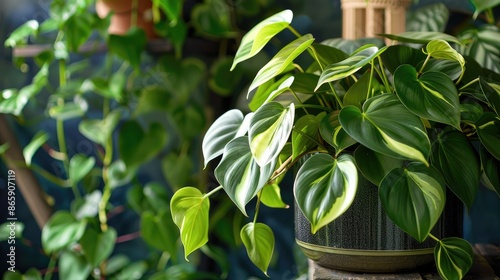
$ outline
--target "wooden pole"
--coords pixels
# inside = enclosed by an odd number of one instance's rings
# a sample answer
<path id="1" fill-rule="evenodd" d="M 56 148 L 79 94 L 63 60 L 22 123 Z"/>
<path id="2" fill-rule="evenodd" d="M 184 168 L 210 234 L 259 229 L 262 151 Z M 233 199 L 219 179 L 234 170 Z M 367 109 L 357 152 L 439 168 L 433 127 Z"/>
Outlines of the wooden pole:
<path id="1" fill-rule="evenodd" d="M 30 169 L 19 164 L 25 162 L 21 147 L 18 142 L 14 133 L 8 123 L 4 114 L 0 114 L 0 145 L 8 143 L 9 147 L 4 156 L 9 169 L 15 172 L 15 178 L 16 188 L 20 190 L 29 208 L 39 227 L 42 229 L 51 215 L 52 210 L 44 198 L 44 192 L 39 183 Z"/>

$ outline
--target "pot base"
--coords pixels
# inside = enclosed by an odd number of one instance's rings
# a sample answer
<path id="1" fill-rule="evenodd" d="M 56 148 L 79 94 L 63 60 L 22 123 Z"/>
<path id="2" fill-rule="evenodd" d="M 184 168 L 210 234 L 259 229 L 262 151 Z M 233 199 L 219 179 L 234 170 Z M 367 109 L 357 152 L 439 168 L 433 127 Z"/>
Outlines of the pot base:
<path id="1" fill-rule="evenodd" d="M 434 248 L 406 250 L 364 250 L 342 249 L 311 244 L 296 239 L 296 242 L 307 257 L 322 266 L 334 269 L 356 272 L 381 273 L 389 273 L 415 271 L 423 268 L 432 267 L 434 256 Z"/>

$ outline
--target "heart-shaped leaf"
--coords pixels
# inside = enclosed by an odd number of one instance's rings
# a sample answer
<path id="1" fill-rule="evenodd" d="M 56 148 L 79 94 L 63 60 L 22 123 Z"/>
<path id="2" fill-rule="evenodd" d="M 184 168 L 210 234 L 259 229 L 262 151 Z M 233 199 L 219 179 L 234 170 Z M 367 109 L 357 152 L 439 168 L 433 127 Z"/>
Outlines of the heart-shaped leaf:
<path id="1" fill-rule="evenodd" d="M 73 156 L 70 160 L 68 174 L 69 172 L 69 177 L 75 185 L 82 179 L 91 171 L 95 164 L 95 158 L 93 157 L 88 157 L 82 154 L 78 154 Z"/>
<path id="2" fill-rule="evenodd" d="M 181 240 L 184 246 L 186 261 L 188 256 L 188 255 L 205 244 L 208 240 L 209 216 L 210 200 L 197 189 L 193 187 L 184 187 L 174 193 L 170 203 L 170 207 L 172 216 L 174 222 L 180 230 Z"/>
<path id="3" fill-rule="evenodd" d="M 397 68 L 402 65 L 407 64 L 417 67 L 417 65 L 426 59 L 425 54 L 420 50 L 413 48 L 409 46 L 399 45 L 393 45 L 388 47 L 387 51 L 381 54 L 382 61 L 384 66 L 393 74 Z"/>
<path id="4" fill-rule="evenodd" d="M 394 72 L 394 84 L 397 95 L 403 104 L 413 113 L 423 118 L 451 125 L 460 130 L 460 116 L 458 94 L 455 86 L 453 82 L 446 74 L 439 72 L 427 72 L 419 77 L 415 68 L 409 65 L 402 65 Z"/>
<path id="5" fill-rule="evenodd" d="M 295 96 L 292 95 L 292 101 L 288 100 L 283 100 L 284 98 L 278 98 L 288 91 L 289 93 L 291 85 L 295 82 L 295 77 L 288 74 L 286 74 L 277 81 L 275 83 L 273 78 L 257 88 L 248 106 L 250 110 L 255 111 L 259 108 L 264 104 L 277 99 L 285 102 L 281 102 L 283 106 L 287 106 L 294 101 L 296 101 Z"/>
<path id="6" fill-rule="evenodd" d="M 436 39 L 438 40 L 433 40 L 429 42 L 426 46 L 426 50 L 427 54 L 436 59 L 442 59 L 446 60 L 457 61 L 461 66 L 464 72 L 465 60 L 462 55 L 455 50 L 450 45 L 447 41 L 440 39 Z"/>
<path id="7" fill-rule="evenodd" d="M 323 83 L 333 82 L 342 79 L 355 73 L 364 66 L 368 64 L 374 59 L 384 52 L 387 48 L 385 47 L 381 49 L 373 45 L 366 45 L 359 48 L 346 59 L 340 62 L 329 65 L 323 70 L 316 86 L 317 90 Z"/>
<path id="8" fill-rule="evenodd" d="M 369 181 L 378 186 L 379 186 L 383 179 L 390 171 L 394 169 L 402 166 L 404 161 L 374 151 L 369 149 L 361 145 L 356 148 L 354 155 L 355 161 L 356 159 L 356 164 L 360 171 Z"/>
<path id="9" fill-rule="evenodd" d="M 500 160 L 500 118 L 491 112 L 485 112 L 476 123 L 477 133 L 482 144 L 488 151 L 491 154 L 498 160 Z"/>
<path id="10" fill-rule="evenodd" d="M 169 184 L 173 189 L 177 189 L 187 184 L 192 176 L 193 170 L 193 161 L 189 155 L 185 154 L 178 154 L 173 152 L 164 157 L 161 162 L 163 174 Z"/>
<path id="11" fill-rule="evenodd" d="M 217 180 L 222 186 L 228 195 L 242 213 L 246 215 L 245 205 L 265 186 L 273 173 L 275 165 L 274 161 L 264 166 L 258 164 L 252 155 L 248 141 L 248 137 L 243 136 L 233 140 L 227 144 L 224 150 L 223 156 L 221 161 L 214 172 Z"/>
<path id="12" fill-rule="evenodd" d="M 294 129 L 292 133 L 292 158 L 295 159 L 301 155 L 302 153 L 306 152 L 319 144 L 318 137 L 318 131 L 321 121 L 325 115 L 325 111 L 316 116 L 312 115 L 305 115 L 298 119 L 294 125 Z"/>
<path id="13" fill-rule="evenodd" d="M 111 163 L 107 170 L 108 182 L 110 184 L 111 188 L 115 188 L 129 183 L 136 173 L 136 167 L 128 168 L 121 158 Z"/>
<path id="14" fill-rule="evenodd" d="M 146 133 L 137 121 L 133 120 L 129 120 L 123 124 L 120 130 L 119 137 L 118 148 L 121 158 L 128 168 L 133 168 L 141 164 L 150 160 L 158 154 L 163 149 L 165 144 L 167 141 L 167 136 L 162 125 L 158 123 L 152 123 Z"/>
<path id="15" fill-rule="evenodd" d="M 241 239 L 246 249 L 248 255 L 251 261 L 263 272 L 267 275 L 267 270 L 271 261 L 274 249 L 275 242 L 274 235 L 270 227 L 262 223 L 248 223 L 241 229 L 240 234 Z"/>
<path id="16" fill-rule="evenodd" d="M 475 199 L 477 192 L 480 176 L 480 166 L 477 154 L 465 136 L 462 132 L 454 131 L 443 132 L 437 135 L 432 145 L 431 162 L 444 177 L 447 185 L 460 199 L 470 209 Z"/>
<path id="17" fill-rule="evenodd" d="M 247 33 L 243 37 L 240 45 L 235 56 L 231 70 L 239 63 L 252 57 L 258 53 L 273 37 L 287 27 L 291 23 L 293 16 L 292 10 L 285 10 L 266 19 L 255 26 Z"/>
<path id="18" fill-rule="evenodd" d="M 105 147 L 107 141 L 111 136 L 115 128 L 119 122 L 121 118 L 122 114 L 122 110 L 112 110 L 103 120 L 92 119 L 86 120 L 81 121 L 78 127 L 79 131 L 86 137 L 91 140 Z"/>
<path id="19" fill-rule="evenodd" d="M 474 257 L 474 254 L 471 245 L 466 240 L 455 237 L 448 238 L 445 238 L 437 242 L 434 253 L 437 269 L 441 277 L 446 280 L 458 279 L 462 279 L 467 273 L 472 266 Z"/>
<path id="20" fill-rule="evenodd" d="M 333 111 L 327 115 L 322 119 L 320 123 L 319 130 L 320 134 L 325 141 L 333 147 L 335 148 L 336 155 L 346 148 L 351 146 L 357 142 L 353 138 L 349 136 L 341 126 L 338 118 L 340 111 Z"/>
<path id="21" fill-rule="evenodd" d="M 147 40 L 146 35 L 143 29 L 137 27 L 133 27 L 124 35 L 109 34 L 108 43 L 109 51 L 115 54 L 124 60 L 129 62 L 132 67 L 137 71 L 139 71 L 141 60 L 141 54 L 146 46 Z"/>
<path id="22" fill-rule="evenodd" d="M 177 243 L 179 236 L 171 214 L 167 207 L 163 207 L 156 215 L 149 211 L 144 212 L 141 216 L 141 235 L 146 243 L 156 248 L 169 253 L 173 261 L 177 261 Z"/>
<path id="23" fill-rule="evenodd" d="M 41 239 L 43 248 L 46 253 L 52 253 L 68 246 L 79 240 L 85 231 L 86 225 L 86 220 L 77 221 L 68 211 L 59 211 L 50 217 L 45 226 L 43 227 Z"/>
<path id="24" fill-rule="evenodd" d="M 202 149 L 204 158 L 205 166 L 213 159 L 221 155 L 227 143 L 234 139 L 247 133 L 251 117 L 254 114 L 250 114 L 244 117 L 241 111 L 234 109 L 228 111 L 218 118 L 210 127 L 203 138 Z"/>
<path id="25" fill-rule="evenodd" d="M 430 150 L 430 142 L 427 136 L 426 131 L 419 117 L 411 113 L 406 107 L 402 105 L 398 98 L 392 94 L 383 94 L 369 99 L 363 104 L 363 112 L 356 107 L 352 106 L 344 107 L 341 111 L 339 117 L 340 122 L 345 131 L 353 138 L 365 146 L 377 152 L 401 159 L 414 159 L 429 165 L 427 160 Z"/>
<path id="26" fill-rule="evenodd" d="M 288 205 L 282 200 L 280 192 L 280 188 L 278 184 L 269 184 L 264 187 L 261 192 L 259 196 L 262 203 L 267 206 L 273 208 L 289 208 L 289 205 Z"/>
<path id="27" fill-rule="evenodd" d="M 248 133 L 252 154 L 256 162 L 261 166 L 265 166 L 276 159 L 286 143 L 292 130 L 295 112 L 295 108 L 292 102 L 288 108 L 283 107 L 280 103 L 275 102 L 271 102 L 264 105 L 257 110 L 250 121 L 250 128 Z"/>
<path id="28" fill-rule="evenodd" d="M 59 277 L 62 279 L 85 280 L 89 278 L 92 267 L 88 261 L 86 260 L 84 256 L 79 253 L 72 251 L 68 250 L 64 250 L 61 254 L 59 258 L 59 266 L 58 264 L 59 272 Z"/>
<path id="29" fill-rule="evenodd" d="M 406 23 L 406 30 L 414 32 L 423 31 L 433 31 L 444 32 L 447 22 L 448 24 L 449 12 L 447 6 L 442 3 L 437 3 L 433 4 L 429 4 L 422 7 L 413 11 L 408 16 Z"/>
<path id="30" fill-rule="evenodd" d="M 427 167 L 420 163 L 413 162 L 409 164 L 406 169 L 398 168 L 392 170 L 382 181 L 379 188 L 379 195 L 383 206 L 390 219 L 398 226 L 421 243 L 425 240 L 439 218 L 444 208 L 446 199 L 445 183 L 444 180 L 437 170 L 432 167 Z"/>
<path id="31" fill-rule="evenodd" d="M 221 5 L 220 2 L 214 1 L 207 1 L 196 5 L 192 8 L 191 17 L 191 23 L 197 32 L 206 36 L 213 37 L 223 37 L 227 38 L 234 37 L 236 34 L 231 25 L 231 12 L 228 5 Z"/>
<path id="32" fill-rule="evenodd" d="M 352 203 L 356 193 L 358 182 L 358 176 L 356 167 L 352 156 L 344 154 L 336 159 L 327 154 L 315 154 L 306 160 L 298 172 L 294 184 L 294 195 L 298 206 L 304 215 L 311 222 L 311 231 L 313 234 L 326 225 L 334 220 L 346 211 Z"/>
<path id="33" fill-rule="evenodd" d="M 499 5 L 500 5 L 500 1 L 498 0 L 471 0 L 471 1 L 475 8 L 475 11 L 473 17 L 475 20 L 479 14 L 484 11 L 495 7 Z"/>
<path id="34" fill-rule="evenodd" d="M 477 28 L 472 28 L 465 31 L 460 34 L 459 39 L 464 42 L 468 42 L 467 46 L 458 45 L 459 52 L 472 58 L 472 60 L 476 61 L 483 67 L 491 70 L 497 73 L 500 73 L 500 29 L 498 26 L 490 24 L 485 24 Z M 477 73 L 475 73 L 475 77 L 477 77 Z"/>
<path id="35" fill-rule="evenodd" d="M 110 256 L 114 248 L 115 242 L 117 235 L 116 231 L 112 228 L 109 228 L 107 231 L 98 233 L 95 229 L 91 228 L 87 228 L 80 241 L 80 244 L 82 248 L 82 252 L 85 258 L 93 268 L 99 265 Z"/>
<path id="36" fill-rule="evenodd" d="M 75 98 L 75 102 L 69 102 L 51 107 L 48 111 L 50 117 L 57 120 L 66 120 L 74 118 L 82 117 L 85 113 L 87 111 L 88 105 L 85 99 L 79 98 Z"/>
<path id="37" fill-rule="evenodd" d="M 30 142 L 23 150 L 23 154 L 25 161 L 28 166 L 32 165 L 31 164 L 32 159 L 37 150 L 49 139 L 49 135 L 44 131 L 39 131 L 39 132 L 35 134 Z"/>
<path id="38" fill-rule="evenodd" d="M 293 61 L 296 58 L 301 54 L 311 45 L 314 40 L 311 34 L 307 34 L 293 41 L 284 47 L 265 65 L 261 68 L 252 82 L 250 86 L 248 91 L 249 93 L 259 86 L 282 73 L 284 72 Z"/>
<path id="39" fill-rule="evenodd" d="M 348 89 L 343 98 L 343 102 L 344 106 L 352 105 L 360 108 L 366 99 L 373 96 L 378 92 L 380 92 L 379 88 L 382 87 L 377 80 L 371 76 L 369 71 L 367 71 Z"/>

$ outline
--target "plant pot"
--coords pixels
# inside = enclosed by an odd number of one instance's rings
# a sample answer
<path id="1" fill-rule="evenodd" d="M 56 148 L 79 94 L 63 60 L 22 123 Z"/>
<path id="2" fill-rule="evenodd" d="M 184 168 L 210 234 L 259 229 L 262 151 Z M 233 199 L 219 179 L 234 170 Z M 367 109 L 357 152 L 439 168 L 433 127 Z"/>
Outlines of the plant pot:
<path id="1" fill-rule="evenodd" d="M 321 229 L 315 234 L 311 233 L 310 223 L 296 206 L 295 209 L 295 227 L 296 241 L 306 256 L 320 265 L 335 269 L 358 272 L 385 273 L 411 271 L 434 265 L 434 251 L 435 241 L 429 238 L 421 244 L 404 232 L 392 222 L 386 214 L 379 199 L 377 186 L 364 180 L 359 183 L 356 197 L 350 208 L 342 215 L 334 221 Z M 463 210 L 462 203 L 449 191 L 447 197 L 447 203 L 443 214 L 431 232 L 435 237 L 462 236 L 462 226 Z"/>
<path id="2" fill-rule="evenodd" d="M 104 18 L 108 16 L 108 14 L 112 13 L 110 25 L 107 31 L 111 34 L 123 35 L 130 29 L 132 21 L 133 7 L 133 0 L 96 0 L 96 12 L 100 18 Z M 145 31 L 147 38 L 152 39 L 158 37 L 154 29 L 154 24 L 152 10 L 152 0 L 137 0 L 137 26 Z"/>

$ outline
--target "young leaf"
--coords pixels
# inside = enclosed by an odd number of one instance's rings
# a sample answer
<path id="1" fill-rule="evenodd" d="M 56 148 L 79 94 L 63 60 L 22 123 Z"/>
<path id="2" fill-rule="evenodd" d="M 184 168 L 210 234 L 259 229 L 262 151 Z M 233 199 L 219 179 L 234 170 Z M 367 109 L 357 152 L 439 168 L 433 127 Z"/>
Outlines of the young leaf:
<path id="1" fill-rule="evenodd" d="M 49 139 L 49 135 L 44 131 L 39 131 L 32 139 L 28 145 L 23 149 L 23 155 L 25 159 L 27 165 L 30 166 L 31 164 L 32 159 L 37 150 Z"/>
<path id="2" fill-rule="evenodd" d="M 353 157 L 344 153 L 336 159 L 327 154 L 316 154 L 307 159 L 298 172 L 294 184 L 294 193 L 296 200 L 298 206 L 305 216 L 311 223 L 311 230 L 313 234 L 326 225 L 334 220 L 346 211 L 352 203 L 356 193 L 358 182 L 358 176 Z"/>
<path id="3" fill-rule="evenodd" d="M 66 247 L 79 240 L 85 231 L 86 225 L 85 220 L 77 221 L 68 211 L 59 211 L 52 215 L 43 228 L 41 238 L 43 248 L 46 253 L 51 253 Z"/>
<path id="4" fill-rule="evenodd" d="M 434 226 L 443 211 L 446 199 L 445 184 L 444 180 L 437 170 L 432 167 L 427 167 L 420 163 L 413 162 L 408 165 L 406 169 L 398 168 L 392 170 L 382 181 L 379 188 L 379 195 L 383 206 L 387 214 L 394 223 L 418 241 L 423 242 L 427 237 L 430 231 Z"/>
<path id="5" fill-rule="evenodd" d="M 267 275 L 267 270 L 269 266 L 273 253 L 275 244 L 274 235 L 270 227 L 262 223 L 247 223 L 241 230 L 240 235 L 243 243 L 246 249 L 248 255 L 251 261 L 263 272 Z"/>
<path id="6" fill-rule="evenodd" d="M 80 154 L 78 154 L 73 156 L 70 160 L 69 165 L 69 178 L 72 180 L 73 184 L 76 184 L 82 179 L 91 171 L 95 164 L 95 158 L 93 157 L 88 157 L 84 155 Z"/>
<path id="7" fill-rule="evenodd" d="M 286 143 L 292 130 L 295 112 L 295 108 L 292 102 L 288 108 L 283 107 L 280 103 L 274 102 L 270 102 L 259 108 L 255 113 L 250 122 L 250 128 L 248 133 L 252 154 L 256 162 L 261 166 L 265 166 L 276 159 Z"/>
<path id="8" fill-rule="evenodd" d="M 471 245 L 466 240 L 455 237 L 451 237 L 449 238 L 445 238 L 437 242 L 434 252 L 434 255 L 437 269 L 441 277 L 446 280 L 462 279 L 470 269 L 473 263 L 474 255 Z"/>
<path id="9" fill-rule="evenodd" d="M 269 184 L 271 185 L 266 185 L 262 190 L 260 197 L 261 202 L 265 205 L 272 208 L 289 208 L 289 205 L 288 205 L 282 200 L 280 192 L 280 187 L 276 184 Z"/>
<path id="10" fill-rule="evenodd" d="M 457 131 L 442 132 L 438 135 L 432 145 L 431 162 L 434 167 L 444 176 L 447 185 L 460 199 L 466 205 L 469 210 L 472 205 L 476 197 L 480 176 L 480 166 L 477 154 L 474 149 L 470 144 L 465 135 Z"/>
<path id="11" fill-rule="evenodd" d="M 208 219 L 210 204 L 208 197 L 206 197 L 197 189 L 193 187 L 184 187 L 177 191 L 173 196 L 170 203 L 171 214 L 174 222 L 180 230 L 181 240 L 184 246 L 186 261 L 188 256 L 188 255 L 205 244 L 208 240 L 209 219 Z"/>
<path id="12" fill-rule="evenodd" d="M 436 59 L 441 59 L 455 61 L 459 62 L 464 72 L 465 60 L 461 54 L 451 47 L 447 41 L 440 39 L 436 40 L 432 40 L 427 44 L 426 49 L 427 54 L 431 56 Z"/>
<path id="13" fill-rule="evenodd" d="M 203 139 L 202 145 L 205 167 L 213 159 L 221 155 L 227 143 L 234 139 L 247 133 L 250 119 L 253 114 L 250 114 L 244 117 L 241 111 L 234 109 L 228 111 L 221 116 L 210 126 Z"/>
<path id="14" fill-rule="evenodd" d="M 253 157 L 248 142 L 248 137 L 243 136 L 233 140 L 227 144 L 224 150 L 223 156 L 221 161 L 214 172 L 217 180 L 222 186 L 231 199 L 244 215 L 246 215 L 245 205 L 253 198 L 257 195 L 257 194 L 267 183 L 274 171 L 275 161 L 264 166 L 260 166 Z"/>
<path id="15" fill-rule="evenodd" d="M 500 85 L 498 82 L 496 83 L 487 79 L 480 77 L 480 83 L 481 91 L 485 97 L 487 101 L 493 110 L 496 112 L 497 116 L 500 115 Z"/>
<path id="16" fill-rule="evenodd" d="M 402 65 L 394 72 L 394 84 L 398 98 L 411 112 L 423 118 L 451 125 L 460 130 L 460 117 L 458 93 L 452 80 L 446 74 L 439 72 L 427 72 L 418 77 L 416 69 L 412 66 L 408 65 Z"/>
<path id="17" fill-rule="evenodd" d="M 410 112 L 406 107 L 404 107 L 396 96 L 392 94 L 383 94 L 368 99 L 363 105 L 363 112 L 356 107 L 352 106 L 347 106 L 342 109 L 339 116 L 340 123 L 346 132 L 353 138 L 363 145 L 377 152 L 401 159 L 415 159 L 428 165 L 427 157 L 430 151 L 430 142 L 427 136 L 426 131 L 419 117 Z"/>
<path id="18" fill-rule="evenodd" d="M 265 65 L 261 68 L 254 79 L 249 87 L 249 93 L 259 86 L 275 77 L 284 72 L 293 61 L 296 58 L 302 53 L 311 45 L 314 40 L 311 34 L 307 34 L 293 41 L 284 47 Z"/>
<path id="19" fill-rule="evenodd" d="M 79 131 L 86 137 L 91 140 L 105 147 L 107 141 L 112 134 L 115 128 L 119 122 L 123 113 L 122 110 L 117 109 L 110 112 L 103 120 L 93 119 L 82 120 L 78 127 Z"/>
<path id="20" fill-rule="evenodd" d="M 13 48 L 20 44 L 25 44 L 28 38 L 28 37 L 37 33 L 39 27 L 39 23 L 35 20 L 29 20 L 24 23 L 13 31 L 4 43 L 4 46 Z"/>
<path id="21" fill-rule="evenodd" d="M 292 10 L 285 10 L 266 19 L 255 26 L 243 37 L 234 59 L 231 70 L 239 63 L 252 57 L 258 53 L 273 37 L 287 27 L 291 23 L 293 16 Z"/>

